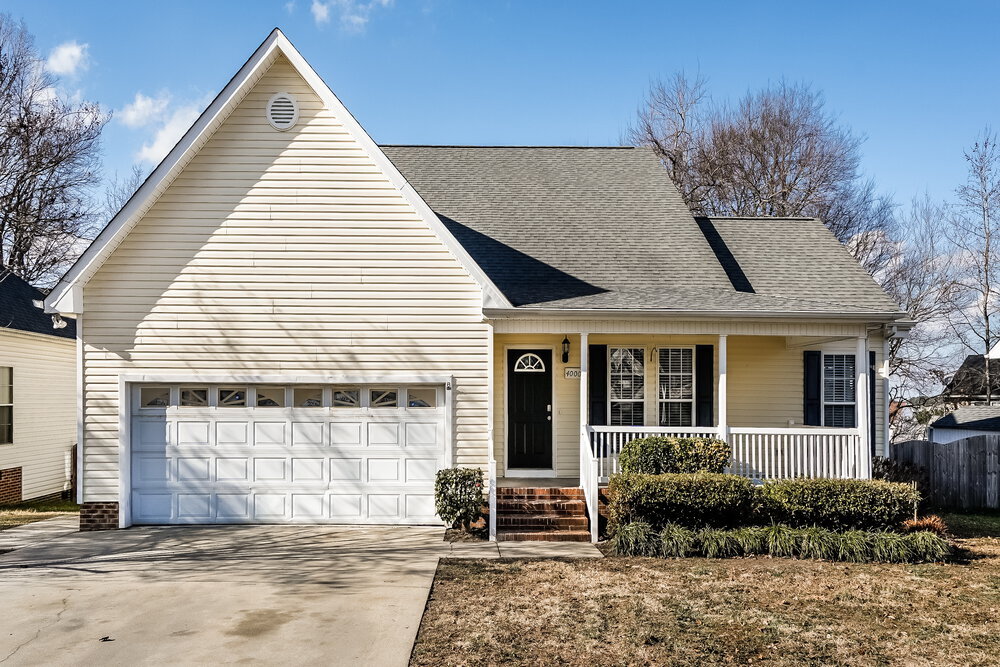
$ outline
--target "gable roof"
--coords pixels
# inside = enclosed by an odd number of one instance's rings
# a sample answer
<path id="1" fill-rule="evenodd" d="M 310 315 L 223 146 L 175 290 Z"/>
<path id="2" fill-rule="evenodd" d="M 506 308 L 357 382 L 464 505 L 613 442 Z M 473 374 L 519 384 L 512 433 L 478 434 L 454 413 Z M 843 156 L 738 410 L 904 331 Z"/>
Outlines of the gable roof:
<path id="1" fill-rule="evenodd" d="M 818 219 L 746 219 L 706 218 L 695 220 L 651 149 L 630 147 L 503 147 L 386 145 L 382 149 L 517 310 L 632 310 L 741 313 L 810 313 L 820 315 L 862 314 L 903 317 L 901 312 Z"/>
<path id="2" fill-rule="evenodd" d="M 965 430 L 1000 431 L 1000 406 L 987 406 L 970 406 L 960 408 L 938 419 L 931 424 L 931 428 L 947 428 Z"/>
<path id="3" fill-rule="evenodd" d="M 60 338 L 72 339 L 76 338 L 76 323 L 71 319 L 65 320 L 66 326 L 58 329 L 54 327 L 53 317 L 34 304 L 35 300 L 41 302 L 44 298 L 44 294 L 14 274 L 0 272 L 0 329 L 9 329 L 38 334 L 48 335 Z"/>
<path id="4" fill-rule="evenodd" d="M 394 166 L 356 120 L 279 29 L 275 28 L 210 104 L 128 201 L 63 277 L 45 300 L 46 309 L 55 312 L 75 313 L 83 312 L 82 289 L 129 232 L 232 112 L 279 56 L 284 56 L 330 110 L 411 205 L 483 291 L 484 306 L 509 307 L 509 303 Z"/>

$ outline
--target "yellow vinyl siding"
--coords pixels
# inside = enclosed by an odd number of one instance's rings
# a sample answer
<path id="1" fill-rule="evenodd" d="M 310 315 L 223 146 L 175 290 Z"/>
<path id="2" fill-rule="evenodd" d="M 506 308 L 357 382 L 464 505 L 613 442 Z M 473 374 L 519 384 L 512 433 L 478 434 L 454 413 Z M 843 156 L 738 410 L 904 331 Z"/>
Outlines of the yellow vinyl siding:
<path id="1" fill-rule="evenodd" d="M 76 439 L 76 346 L 74 340 L 0 329 L 0 365 L 14 368 L 14 444 L 0 445 L 0 469 L 22 467 L 22 496 L 27 499 L 69 490 L 72 447 Z"/>
<path id="2" fill-rule="evenodd" d="M 118 378 L 120 374 L 387 374 L 418 373 L 455 376 L 454 464 L 484 466 L 487 460 L 487 328 L 481 319 L 481 289 L 399 192 L 283 57 L 277 60 L 148 211 L 85 287 L 85 500 L 113 500 L 118 498 Z M 267 100 L 278 90 L 293 94 L 300 106 L 298 125 L 285 133 L 273 130 L 263 114 Z"/>

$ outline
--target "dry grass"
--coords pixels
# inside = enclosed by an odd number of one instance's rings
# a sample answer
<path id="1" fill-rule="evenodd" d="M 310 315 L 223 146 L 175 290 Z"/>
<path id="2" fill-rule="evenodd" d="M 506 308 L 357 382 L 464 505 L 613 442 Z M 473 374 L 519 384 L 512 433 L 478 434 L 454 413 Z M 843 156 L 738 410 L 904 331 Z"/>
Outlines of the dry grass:
<path id="1" fill-rule="evenodd" d="M 78 506 L 70 501 L 42 501 L 40 502 L 32 502 L 13 505 L 0 505 L 0 530 L 3 530 L 55 517 L 73 515 L 79 512 Z"/>
<path id="2" fill-rule="evenodd" d="M 971 557 L 963 564 L 909 565 L 854 564 L 774 559 L 708 560 L 611 559 L 566 561 L 443 561 L 440 567 L 414 650 L 412 665 L 566 664 L 577 665 L 658 664 L 941 664 L 996 664 L 1000 650 L 1000 539 L 984 537 L 961 540 Z"/>

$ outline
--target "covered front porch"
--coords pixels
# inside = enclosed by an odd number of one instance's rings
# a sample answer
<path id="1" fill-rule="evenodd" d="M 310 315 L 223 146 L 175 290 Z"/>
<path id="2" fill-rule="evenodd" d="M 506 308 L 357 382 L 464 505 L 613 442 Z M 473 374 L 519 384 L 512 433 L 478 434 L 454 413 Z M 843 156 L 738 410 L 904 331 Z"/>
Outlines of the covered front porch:
<path id="1" fill-rule="evenodd" d="M 758 326 L 750 331 L 702 333 L 689 325 L 690 333 L 626 332 L 498 333 L 493 336 L 493 462 L 493 478 L 578 480 L 587 497 L 588 513 L 596 511 L 598 488 L 619 470 L 619 455 L 628 441 L 650 435 L 712 437 L 727 441 L 733 452 L 728 472 L 757 480 L 803 477 L 870 478 L 872 456 L 883 451 L 887 437 L 884 416 L 883 332 L 860 326 Z"/>

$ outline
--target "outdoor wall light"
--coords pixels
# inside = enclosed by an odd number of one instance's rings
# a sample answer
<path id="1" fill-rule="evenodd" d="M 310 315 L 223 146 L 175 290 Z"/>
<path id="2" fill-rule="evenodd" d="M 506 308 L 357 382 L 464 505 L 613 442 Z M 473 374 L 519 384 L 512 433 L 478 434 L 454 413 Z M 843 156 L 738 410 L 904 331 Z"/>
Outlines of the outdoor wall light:
<path id="1" fill-rule="evenodd" d="M 569 360 L 570 344 L 568 337 L 564 337 L 562 344 L 562 362 L 566 364 Z"/>

